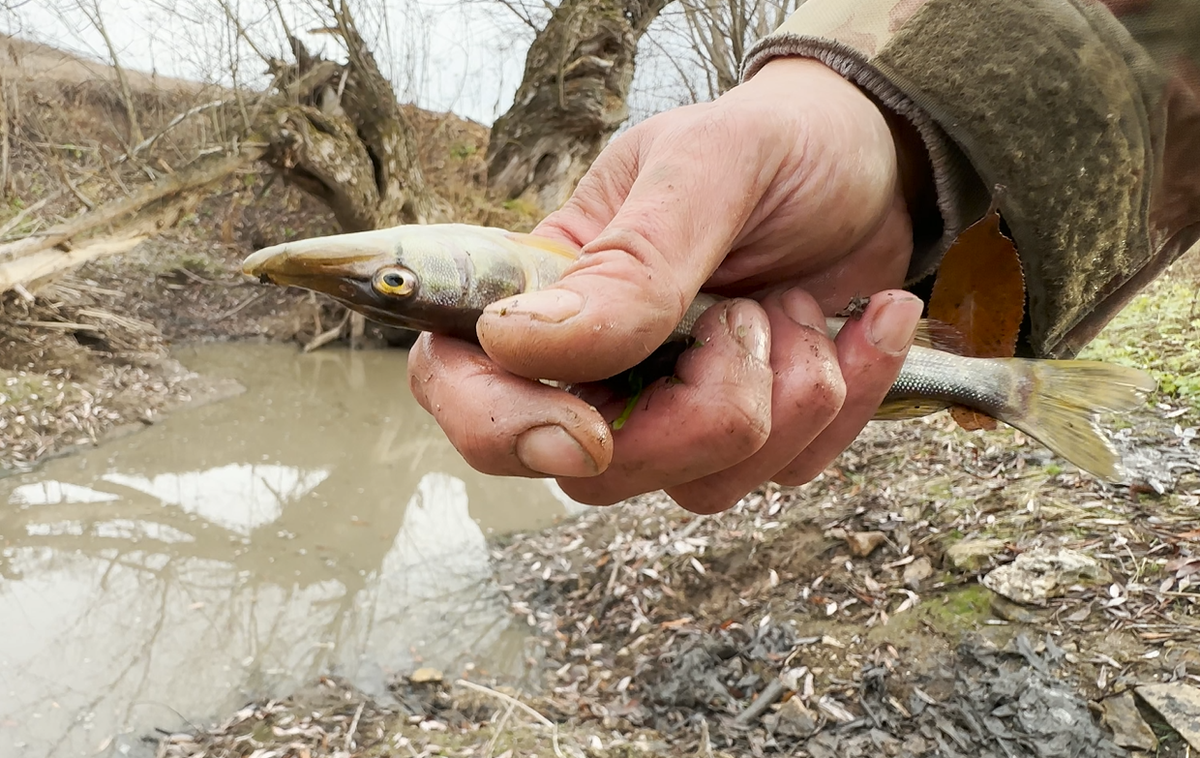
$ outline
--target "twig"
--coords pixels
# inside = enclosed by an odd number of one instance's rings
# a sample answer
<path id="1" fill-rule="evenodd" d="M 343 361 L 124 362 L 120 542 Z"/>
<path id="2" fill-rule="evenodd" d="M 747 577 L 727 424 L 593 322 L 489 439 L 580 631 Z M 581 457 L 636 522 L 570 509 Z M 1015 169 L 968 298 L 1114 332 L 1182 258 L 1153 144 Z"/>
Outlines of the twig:
<path id="1" fill-rule="evenodd" d="M 7 198 L 10 186 L 10 127 L 8 103 L 8 82 L 6 78 L 0 76 L 0 140 L 3 140 L 0 144 L 0 197 Z"/>
<path id="2" fill-rule="evenodd" d="M 188 279 L 196 283 L 208 286 L 215 286 L 231 288 L 246 286 L 247 281 L 227 282 L 210 279 L 199 275 L 183 266 L 173 269 Z"/>
<path id="3" fill-rule="evenodd" d="M 36 299 L 34 295 L 25 287 L 22 284 L 18 283 L 13 286 L 13 291 L 27 303 L 33 303 Z"/>
<path id="4" fill-rule="evenodd" d="M 127 75 L 119 59 L 118 52 L 108 32 L 100 7 L 98 0 L 91 0 L 90 7 L 82 0 L 77 0 L 77 7 L 86 16 L 93 27 L 101 36 L 109 53 L 112 69 L 116 77 L 123 102 L 125 106 L 126 116 L 129 122 L 128 144 L 141 141 L 142 135 L 138 119 L 138 115 Z"/>
<path id="5" fill-rule="evenodd" d="M 63 182 L 89 211 L 94 210 L 96 206 L 95 202 L 84 193 L 71 179 L 61 161 L 55 160 L 55 167 Z"/>
<path id="6" fill-rule="evenodd" d="M 710 732 L 707 719 L 701 717 L 700 738 L 698 748 L 698 752 L 701 758 L 713 758 L 714 754 L 710 737 Z"/>
<path id="7" fill-rule="evenodd" d="M 509 704 L 502 717 L 494 728 L 493 734 L 485 748 L 484 754 L 484 758 L 492 758 L 496 744 L 513 712 L 515 707 L 513 704 Z"/>
<path id="8" fill-rule="evenodd" d="M 23 320 L 14 322 L 17 326 L 67 331 L 82 331 L 103 332 L 104 328 L 98 325 L 75 322 L 65 322 Z"/>
<path id="9" fill-rule="evenodd" d="M 353 739 L 358 727 L 360 719 L 365 707 L 365 702 L 360 702 L 347 732 L 344 743 L 344 747 L 348 751 L 352 750 Z"/>
<path id="10" fill-rule="evenodd" d="M 348 310 L 338 325 L 316 336 L 307 344 L 303 347 L 303 352 L 308 353 L 313 351 L 335 340 L 340 334 L 348 322 L 352 311 Z"/>
<path id="11" fill-rule="evenodd" d="M 774 678 L 747 708 L 735 717 L 734 722 L 735 726 L 745 727 L 767 711 L 769 707 L 783 695 L 787 688 L 780 678 Z"/>
<path id="12" fill-rule="evenodd" d="M 233 308 L 210 319 L 210 323 L 223 320 L 237 314 L 253 303 L 259 300 L 265 296 L 266 291 L 262 291 L 252 295 Z"/>
<path id="13" fill-rule="evenodd" d="M 215 100 L 197 106 L 178 114 L 165 126 L 157 133 L 143 140 L 117 159 L 115 163 L 119 164 L 135 156 L 140 152 L 152 146 L 155 142 L 184 121 L 189 118 L 210 109 L 233 102 L 231 98 Z"/>
<path id="14" fill-rule="evenodd" d="M 457 679 L 455 684 L 501 700 L 504 702 L 519 708 L 545 726 L 552 730 L 552 747 L 557 758 L 564 758 L 558 742 L 558 728 L 556 724 L 531 707 L 508 695 L 485 686 L 462 679 Z"/>

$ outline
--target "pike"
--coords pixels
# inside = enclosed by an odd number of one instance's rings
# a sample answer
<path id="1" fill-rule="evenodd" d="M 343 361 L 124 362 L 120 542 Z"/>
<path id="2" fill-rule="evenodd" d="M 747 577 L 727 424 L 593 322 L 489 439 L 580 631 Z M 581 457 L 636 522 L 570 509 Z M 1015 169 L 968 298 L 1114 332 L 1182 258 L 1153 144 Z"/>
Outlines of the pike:
<path id="1" fill-rule="evenodd" d="M 551 239 L 494 228 L 457 224 L 407 226 L 315 238 L 268 247 L 251 254 L 243 263 L 243 272 L 267 284 L 294 286 L 326 294 L 368 318 L 387 325 L 442 334 L 478 343 L 475 324 L 489 303 L 541 289 L 557 282 L 578 258 L 578 250 Z M 956 353 L 952 341 L 944 338 L 945 325 L 923 320 L 911 350 L 875 419 L 915 418 L 955 405 L 968 407 L 1019 429 L 1081 469 L 1111 483 L 1124 480 L 1120 457 L 1099 425 L 1101 412 L 1126 412 L 1138 407 L 1157 386 L 1154 378 L 1137 369 L 1098 361 L 970 357 Z M 698 317 L 722 299 L 716 295 L 699 293 L 672 334 L 672 341 L 687 340 Z M 834 338 L 846 322 L 846 318 L 827 318 L 827 332 Z"/>

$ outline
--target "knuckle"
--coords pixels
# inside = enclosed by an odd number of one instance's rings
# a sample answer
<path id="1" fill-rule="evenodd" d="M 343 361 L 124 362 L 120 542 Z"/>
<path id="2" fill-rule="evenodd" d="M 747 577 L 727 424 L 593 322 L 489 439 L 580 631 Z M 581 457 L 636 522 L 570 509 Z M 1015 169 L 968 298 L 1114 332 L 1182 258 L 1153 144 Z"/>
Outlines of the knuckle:
<path id="1" fill-rule="evenodd" d="M 835 418 L 845 404 L 848 392 L 847 386 L 836 359 L 836 355 L 823 355 L 816 361 L 816 365 L 810 364 L 805 365 L 787 377 L 788 395 L 795 412 L 806 418 L 828 422 Z"/>
<path id="2" fill-rule="evenodd" d="M 744 457 L 757 451 L 765 444 L 771 433 L 771 415 L 769 402 L 764 403 L 757 393 L 732 391 L 721 393 L 721 398 L 713 409 L 716 422 L 712 428 L 719 431 L 721 437 L 719 442 L 727 457 L 738 455 Z"/>
<path id="3" fill-rule="evenodd" d="M 635 228 L 644 225 L 633 210 L 621 222 L 612 224 L 584 249 L 589 252 L 596 251 L 595 262 L 599 264 L 614 264 L 612 271 L 616 277 L 634 290 L 629 302 L 638 304 L 650 318 L 667 322 L 674 328 L 690 303 L 690 296 L 686 293 L 667 258 L 642 232 Z M 614 252 L 618 258 L 609 258 Z M 647 223 L 659 223 L 648 219 Z"/>

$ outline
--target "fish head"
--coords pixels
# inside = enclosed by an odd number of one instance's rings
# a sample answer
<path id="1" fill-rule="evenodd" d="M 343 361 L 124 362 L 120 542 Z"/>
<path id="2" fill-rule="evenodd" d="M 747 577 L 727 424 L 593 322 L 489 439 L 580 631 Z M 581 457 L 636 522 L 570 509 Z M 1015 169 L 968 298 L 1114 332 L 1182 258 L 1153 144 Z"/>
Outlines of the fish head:
<path id="1" fill-rule="evenodd" d="M 479 311 L 470 312 L 447 300 L 445 293 L 455 291 L 460 285 L 453 250 L 445 249 L 455 240 L 434 227 L 411 225 L 363 232 L 333 235 L 289 242 L 260 249 L 244 260 L 241 270 L 263 283 L 297 287 L 325 294 L 373 321 L 395 327 L 443 332 L 473 339 Z"/>

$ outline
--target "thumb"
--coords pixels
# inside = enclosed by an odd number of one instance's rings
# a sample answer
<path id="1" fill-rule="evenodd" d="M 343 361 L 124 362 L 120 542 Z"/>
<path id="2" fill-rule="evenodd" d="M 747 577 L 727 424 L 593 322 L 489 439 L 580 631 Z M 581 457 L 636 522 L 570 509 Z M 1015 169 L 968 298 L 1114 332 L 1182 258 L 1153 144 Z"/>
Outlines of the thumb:
<path id="1" fill-rule="evenodd" d="M 779 168 L 785 154 L 766 138 L 750 139 L 738 134 L 738 121 L 718 103 L 675 110 L 640 132 L 627 134 L 597 160 L 567 205 L 539 228 L 538 233 L 585 243 L 580 257 L 553 287 L 497 302 L 483 311 L 477 325 L 478 341 L 493 361 L 512 373 L 531 378 L 583 383 L 610 377 L 641 362 L 668 338 L 697 292 L 722 261 Z"/>

